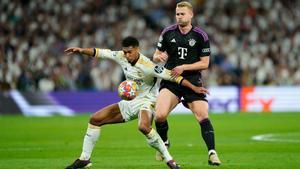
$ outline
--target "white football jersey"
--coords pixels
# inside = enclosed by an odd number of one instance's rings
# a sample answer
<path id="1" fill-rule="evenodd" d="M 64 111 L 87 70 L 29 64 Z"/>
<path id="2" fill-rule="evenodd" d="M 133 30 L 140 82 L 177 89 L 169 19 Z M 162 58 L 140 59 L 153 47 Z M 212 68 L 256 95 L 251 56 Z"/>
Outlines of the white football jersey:
<path id="1" fill-rule="evenodd" d="M 171 71 L 161 66 L 156 65 L 148 58 L 142 54 L 140 53 L 139 59 L 136 63 L 135 65 L 131 65 L 127 60 L 124 55 L 123 51 L 112 51 L 108 49 L 100 49 L 96 48 L 96 50 L 95 57 L 106 58 L 111 59 L 117 62 L 122 68 L 124 73 L 127 80 L 134 80 L 139 85 L 139 89 L 137 98 L 142 97 L 146 95 L 151 95 L 156 96 L 158 92 L 157 78 L 161 78 L 167 80 L 168 80 L 179 83 L 182 81 L 183 77 L 180 76 L 174 79 L 171 75 Z"/>

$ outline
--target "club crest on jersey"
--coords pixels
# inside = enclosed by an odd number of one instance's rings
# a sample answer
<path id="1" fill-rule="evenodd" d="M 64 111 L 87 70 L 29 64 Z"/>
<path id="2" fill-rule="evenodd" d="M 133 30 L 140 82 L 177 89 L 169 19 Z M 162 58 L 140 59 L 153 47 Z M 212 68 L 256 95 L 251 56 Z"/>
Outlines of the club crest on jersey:
<path id="1" fill-rule="evenodd" d="M 154 69 L 155 72 L 159 74 L 163 72 L 164 68 L 165 67 L 159 66 L 156 65 Z"/>
<path id="2" fill-rule="evenodd" d="M 192 47 L 196 44 L 196 40 L 192 39 L 187 40 L 189 41 L 189 45 Z"/>

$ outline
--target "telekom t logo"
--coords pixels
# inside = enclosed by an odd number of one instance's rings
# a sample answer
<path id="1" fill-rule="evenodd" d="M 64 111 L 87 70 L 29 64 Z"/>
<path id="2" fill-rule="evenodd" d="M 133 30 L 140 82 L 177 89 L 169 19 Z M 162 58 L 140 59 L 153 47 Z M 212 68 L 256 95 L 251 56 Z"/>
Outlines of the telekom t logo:
<path id="1" fill-rule="evenodd" d="M 178 58 L 184 60 L 185 58 L 186 55 L 187 57 L 187 48 L 179 47 L 178 48 L 178 54 L 181 56 Z"/>
<path id="2" fill-rule="evenodd" d="M 266 99 L 258 98 L 254 98 L 250 96 L 255 93 L 255 87 L 243 87 L 241 88 L 240 97 L 240 101 L 241 111 L 243 112 L 247 112 L 248 110 L 248 106 L 250 105 L 257 104 L 257 103 L 261 104 L 262 108 L 262 112 L 270 112 L 270 108 L 274 100 L 274 98 Z"/>

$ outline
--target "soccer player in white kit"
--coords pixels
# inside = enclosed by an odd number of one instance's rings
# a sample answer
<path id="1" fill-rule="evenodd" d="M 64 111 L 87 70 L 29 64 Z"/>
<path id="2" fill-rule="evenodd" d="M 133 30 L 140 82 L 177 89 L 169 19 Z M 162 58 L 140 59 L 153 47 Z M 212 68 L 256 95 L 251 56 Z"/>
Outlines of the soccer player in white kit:
<path id="1" fill-rule="evenodd" d="M 90 160 L 93 148 L 100 135 L 101 127 L 102 125 L 109 124 L 122 123 L 139 118 L 139 130 L 144 134 L 149 145 L 161 153 L 164 157 L 166 163 L 170 169 L 180 169 L 180 166 L 175 161 L 170 154 L 164 143 L 156 131 L 151 126 L 155 112 L 155 104 L 158 91 L 156 84 L 157 77 L 172 81 L 190 88 L 198 93 L 209 93 L 204 87 L 196 87 L 186 80 L 181 76 L 177 77 L 172 77 L 170 71 L 154 64 L 151 60 L 139 52 L 139 43 L 137 39 L 129 36 L 122 40 L 122 51 L 112 51 L 108 49 L 86 48 L 70 47 L 64 51 L 68 54 L 78 53 L 98 58 L 106 58 L 114 60 L 121 65 L 127 80 L 134 80 L 139 86 L 138 96 L 134 99 L 130 101 L 123 100 L 117 103 L 105 107 L 96 112 L 91 116 L 83 143 L 82 153 L 78 159 L 74 161 L 71 165 L 65 168 L 68 169 L 89 168 L 92 164 Z"/>

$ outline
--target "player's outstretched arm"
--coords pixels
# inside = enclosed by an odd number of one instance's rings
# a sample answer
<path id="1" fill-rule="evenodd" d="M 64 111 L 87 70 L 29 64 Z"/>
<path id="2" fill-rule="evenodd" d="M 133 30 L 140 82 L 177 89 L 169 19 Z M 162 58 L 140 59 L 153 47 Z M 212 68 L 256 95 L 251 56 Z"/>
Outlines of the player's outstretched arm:
<path id="1" fill-rule="evenodd" d="M 203 87 L 199 87 L 194 85 L 189 81 L 185 79 L 183 78 L 185 77 L 179 76 L 173 76 L 171 75 L 171 71 L 167 69 L 164 69 L 163 73 L 160 76 L 156 75 L 157 77 L 161 77 L 162 79 L 172 81 L 177 83 L 188 88 L 189 88 L 195 92 L 199 94 L 210 94 L 208 90 L 207 89 Z"/>
<path id="2" fill-rule="evenodd" d="M 95 55 L 95 49 L 93 48 L 84 48 L 74 47 L 71 47 L 67 48 L 64 52 L 68 54 L 69 55 L 78 53 L 76 54 L 82 54 L 86 55 L 91 56 L 91 57 Z"/>
<path id="3" fill-rule="evenodd" d="M 146 74 L 150 74 L 153 76 L 164 79 L 170 81 L 175 82 L 191 89 L 197 93 L 209 94 L 208 90 L 202 87 L 198 87 L 194 85 L 187 80 L 185 79 L 181 76 L 173 76 L 171 75 L 171 71 L 155 64 L 151 61 L 149 59 L 145 59 L 140 57 L 135 66 L 139 68 L 142 72 Z"/>
<path id="4" fill-rule="evenodd" d="M 208 90 L 207 89 L 203 87 L 199 87 L 194 85 L 187 80 L 185 79 L 184 79 L 181 81 L 181 85 L 187 87 L 191 89 L 195 92 L 199 94 L 208 94 L 208 95 L 210 94 Z"/>
<path id="5" fill-rule="evenodd" d="M 209 64 L 209 56 L 204 56 L 206 57 L 201 57 L 201 60 L 197 62 L 190 64 L 184 64 L 176 67 L 172 69 L 172 75 L 174 76 L 178 76 L 184 72 L 182 71 L 191 70 L 189 71 L 199 70 L 203 70 L 208 68 Z"/>
<path id="6" fill-rule="evenodd" d="M 163 78 L 161 79 L 167 80 L 178 83 L 179 84 L 188 88 L 189 88 L 195 92 L 201 94 L 209 94 L 209 91 L 203 87 L 199 87 L 194 85 L 187 80 L 185 79 L 181 76 L 173 76 L 171 75 L 171 71 L 162 67 L 153 64 L 154 69 L 152 69 L 152 74 L 156 77 Z M 146 70 L 148 69 L 143 69 Z"/>
<path id="7" fill-rule="evenodd" d="M 71 48 L 67 48 L 64 52 L 68 54 L 68 55 L 75 54 L 81 54 L 86 55 L 91 57 L 100 58 L 105 58 L 113 60 L 119 63 L 118 61 L 123 57 L 123 55 L 119 55 L 120 52 L 118 51 L 112 51 L 109 49 L 91 48 L 85 48 L 73 47 L 69 47 Z"/>

